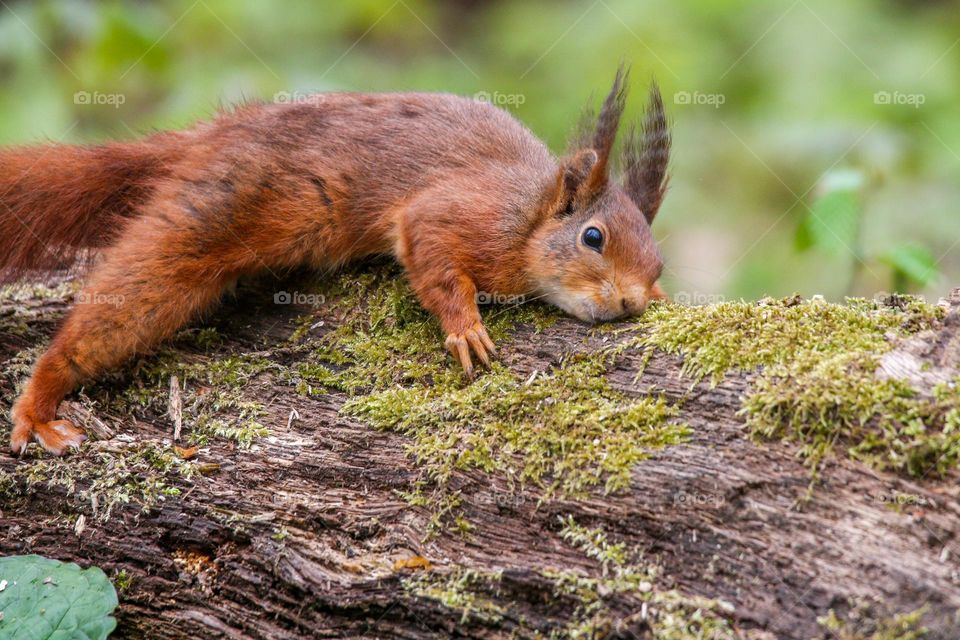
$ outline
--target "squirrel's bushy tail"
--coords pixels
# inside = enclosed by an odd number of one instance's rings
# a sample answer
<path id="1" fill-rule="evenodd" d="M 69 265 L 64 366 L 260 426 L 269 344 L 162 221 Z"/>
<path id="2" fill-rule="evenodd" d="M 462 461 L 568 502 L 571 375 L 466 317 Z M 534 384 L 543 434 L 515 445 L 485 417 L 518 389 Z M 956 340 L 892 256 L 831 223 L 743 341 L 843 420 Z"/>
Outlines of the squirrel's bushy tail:
<path id="1" fill-rule="evenodd" d="M 145 142 L 87 146 L 51 144 L 16 147 L 0 150 L 0 283 L 14 281 L 31 272 L 41 272 L 71 266 L 84 250 L 108 245 L 125 218 L 135 215 L 139 204 L 149 196 L 155 180 L 164 169 L 165 160 L 153 146 Z"/>

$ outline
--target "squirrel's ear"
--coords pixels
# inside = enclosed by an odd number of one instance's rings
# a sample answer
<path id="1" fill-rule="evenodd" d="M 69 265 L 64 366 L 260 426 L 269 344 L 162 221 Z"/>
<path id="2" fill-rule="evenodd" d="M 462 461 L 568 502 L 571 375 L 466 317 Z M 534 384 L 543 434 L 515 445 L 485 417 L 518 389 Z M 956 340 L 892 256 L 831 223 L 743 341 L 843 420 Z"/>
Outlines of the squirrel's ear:
<path id="1" fill-rule="evenodd" d="M 551 204 L 548 208 L 550 215 L 566 215 L 572 212 L 574 203 L 585 190 L 590 175 L 598 161 L 598 153 L 592 149 L 584 149 L 563 161 L 558 172 L 551 200 Z"/>
<path id="2" fill-rule="evenodd" d="M 640 130 L 635 129 L 631 132 L 623 152 L 624 176 L 624 190 L 646 217 L 648 224 L 653 222 L 667 189 L 671 137 L 665 114 L 662 98 L 656 83 L 652 83 L 648 105 Z"/>
<path id="3" fill-rule="evenodd" d="M 613 147 L 620 121 L 625 105 L 629 73 L 629 69 L 622 64 L 618 68 L 610 91 L 603 102 L 593 135 L 592 148 L 596 150 L 598 155 L 598 161 L 592 169 L 589 179 L 589 187 L 591 191 L 599 191 L 607 183 L 609 157 Z"/>
<path id="4" fill-rule="evenodd" d="M 561 171 L 564 189 L 572 199 L 582 187 L 594 169 L 599 159 L 597 152 L 592 149 L 586 149 L 578 152 L 564 163 Z"/>
<path id="5" fill-rule="evenodd" d="M 626 100 L 629 71 L 622 63 L 618 68 L 611 89 L 602 104 L 599 114 L 589 104 L 583 111 L 569 144 L 568 149 L 593 149 L 597 157 L 588 176 L 588 192 L 599 193 L 606 185 L 608 178 L 608 161 L 614 143 Z"/>

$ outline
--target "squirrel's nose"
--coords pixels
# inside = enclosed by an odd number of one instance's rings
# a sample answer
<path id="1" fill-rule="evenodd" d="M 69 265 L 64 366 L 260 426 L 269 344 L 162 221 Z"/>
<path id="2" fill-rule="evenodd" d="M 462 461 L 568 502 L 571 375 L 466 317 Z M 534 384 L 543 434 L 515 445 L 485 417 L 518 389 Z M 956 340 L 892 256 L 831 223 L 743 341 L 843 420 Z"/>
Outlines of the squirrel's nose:
<path id="1" fill-rule="evenodd" d="M 624 296 L 621 300 L 621 306 L 625 314 L 629 316 L 639 316 L 645 311 L 647 304 L 646 298 L 641 298 L 631 299 Z"/>

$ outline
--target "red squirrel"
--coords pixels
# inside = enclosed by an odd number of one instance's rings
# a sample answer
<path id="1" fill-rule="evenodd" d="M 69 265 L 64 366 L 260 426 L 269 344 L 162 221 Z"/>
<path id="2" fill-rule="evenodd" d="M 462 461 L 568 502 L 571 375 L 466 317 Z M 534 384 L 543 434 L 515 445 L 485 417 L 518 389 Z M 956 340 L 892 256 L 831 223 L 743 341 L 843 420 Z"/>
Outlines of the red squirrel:
<path id="1" fill-rule="evenodd" d="M 622 151 L 622 179 L 611 179 L 610 156 L 626 99 L 626 73 L 621 67 L 600 110 L 575 139 L 574 151 L 560 160 L 512 115 L 486 102 L 447 94 L 411 93 L 382 94 L 322 93 L 292 104 L 247 104 L 187 130 L 154 134 L 140 141 L 87 146 L 53 144 L 8 148 L 0 156 L 0 283 L 53 270 L 83 254 L 97 255 L 83 290 L 12 408 L 12 451 L 20 455 L 32 439 L 57 456 L 86 439 L 82 430 L 56 416 L 61 400 L 81 383 L 157 345 L 218 301 L 224 289 L 243 274 L 305 265 L 326 270 L 371 254 L 392 254 L 400 262 L 420 303 L 437 317 L 446 336 L 445 346 L 472 379 L 474 357 L 487 366 L 496 351 L 480 319 L 477 292 L 508 296 L 540 296 L 573 316 L 594 323 L 642 313 L 650 299 L 665 296 L 657 284 L 663 261 L 649 228 L 665 194 L 670 140 L 662 100 L 654 82 L 642 125 L 631 133 Z"/>

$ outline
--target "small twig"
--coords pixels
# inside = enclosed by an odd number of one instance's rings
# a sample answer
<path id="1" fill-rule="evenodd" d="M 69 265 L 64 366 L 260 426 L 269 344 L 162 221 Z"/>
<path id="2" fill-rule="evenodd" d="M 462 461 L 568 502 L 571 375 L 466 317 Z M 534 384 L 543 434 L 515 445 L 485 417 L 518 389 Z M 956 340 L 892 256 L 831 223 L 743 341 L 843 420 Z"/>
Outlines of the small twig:
<path id="1" fill-rule="evenodd" d="M 182 399 L 179 381 L 178 377 L 174 375 L 170 379 L 170 388 L 168 410 L 169 416 L 174 424 L 174 428 L 173 439 L 175 442 L 180 440 L 183 420 L 182 413 Z"/>
<path id="2" fill-rule="evenodd" d="M 65 412 L 69 414 L 68 417 L 74 418 L 74 423 L 93 434 L 97 440 L 103 441 L 112 439 L 115 431 L 96 415 L 81 402 L 65 402 Z"/>

